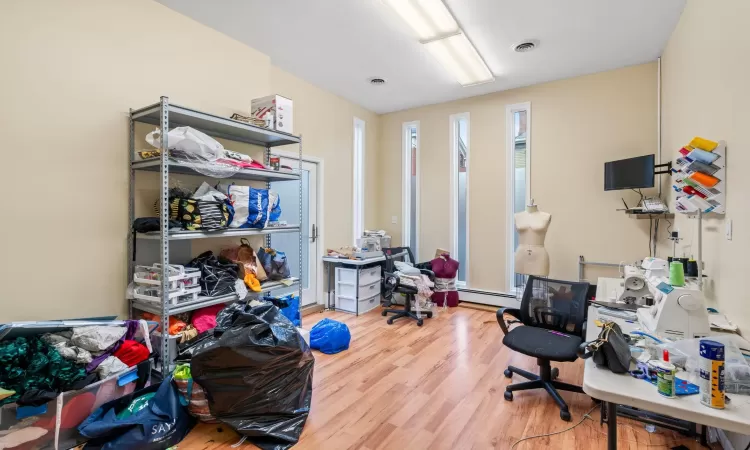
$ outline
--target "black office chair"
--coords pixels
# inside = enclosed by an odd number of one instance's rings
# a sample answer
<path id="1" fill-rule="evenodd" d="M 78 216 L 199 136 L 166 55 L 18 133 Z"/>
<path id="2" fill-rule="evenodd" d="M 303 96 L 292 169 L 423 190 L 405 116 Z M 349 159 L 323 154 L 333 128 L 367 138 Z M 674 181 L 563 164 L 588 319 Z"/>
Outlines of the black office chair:
<path id="1" fill-rule="evenodd" d="M 423 318 L 417 317 L 416 313 L 412 311 L 411 305 L 419 291 L 414 287 L 399 284 L 399 278 L 395 274 L 394 255 L 404 252 L 407 252 L 410 261 L 415 267 L 419 269 L 421 274 L 427 275 L 430 280 L 434 282 L 435 276 L 433 272 L 427 268 L 431 264 L 427 263 L 414 264 L 415 259 L 411 250 L 409 247 L 393 247 L 382 249 L 386 259 L 382 282 L 382 293 L 386 302 L 386 306 L 391 306 L 393 293 L 401 293 L 406 297 L 405 302 L 404 309 L 384 309 L 381 313 L 384 317 L 390 314 L 395 314 L 387 319 L 387 324 L 393 324 L 393 321 L 402 317 L 408 317 L 416 320 L 419 327 L 423 325 Z M 432 318 L 432 311 L 427 311 L 423 313 L 427 318 Z"/>
<path id="2" fill-rule="evenodd" d="M 505 400 L 512 401 L 514 391 L 544 388 L 560 407 L 560 418 L 568 422 L 572 419 L 567 405 L 557 391 L 558 389 L 578 393 L 584 393 L 581 387 L 558 381 L 559 369 L 551 367 L 551 361 L 562 362 L 571 362 L 577 360 L 577 350 L 585 336 L 586 295 L 589 284 L 584 282 L 568 282 L 530 276 L 526 285 L 520 308 L 502 308 L 497 311 L 497 320 L 504 334 L 503 344 L 509 348 L 529 356 L 536 357 L 540 370 L 539 376 L 510 365 L 503 374 L 510 379 L 514 373 L 532 381 L 508 385 L 504 394 Z M 515 320 L 505 323 L 505 314 L 512 316 Z M 508 326 L 515 323 L 523 323 L 509 331 Z"/>

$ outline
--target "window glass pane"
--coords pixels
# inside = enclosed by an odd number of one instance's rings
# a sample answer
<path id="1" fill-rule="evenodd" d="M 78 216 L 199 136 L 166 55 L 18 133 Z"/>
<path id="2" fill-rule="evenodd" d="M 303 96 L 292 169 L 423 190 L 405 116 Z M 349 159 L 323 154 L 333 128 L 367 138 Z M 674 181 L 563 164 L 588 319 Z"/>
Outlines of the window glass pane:
<path id="1" fill-rule="evenodd" d="M 459 266 L 458 281 L 465 281 L 468 263 L 467 256 L 467 184 L 468 142 L 468 119 L 459 119 L 456 123 L 456 132 L 457 142 L 455 147 L 457 152 L 457 168 L 458 172 L 457 177 L 457 253 L 457 261 L 459 261 Z"/>
<path id="2" fill-rule="evenodd" d="M 522 212 L 525 208 L 527 195 L 526 190 L 526 180 L 527 176 L 526 159 L 526 153 L 527 147 L 526 143 L 527 131 L 527 111 L 516 111 L 514 114 L 514 150 L 513 160 L 514 168 L 514 213 Z M 518 231 L 514 231 L 514 250 L 518 249 L 519 241 Z"/>
<path id="3" fill-rule="evenodd" d="M 410 139 L 409 139 L 411 151 L 410 166 L 410 188 L 409 197 L 410 195 L 409 228 L 410 234 L 409 239 L 410 247 L 416 259 L 419 259 L 418 255 L 418 251 L 416 247 L 417 239 L 417 188 L 418 190 L 416 173 L 417 155 L 417 130 L 415 126 L 410 129 Z"/>

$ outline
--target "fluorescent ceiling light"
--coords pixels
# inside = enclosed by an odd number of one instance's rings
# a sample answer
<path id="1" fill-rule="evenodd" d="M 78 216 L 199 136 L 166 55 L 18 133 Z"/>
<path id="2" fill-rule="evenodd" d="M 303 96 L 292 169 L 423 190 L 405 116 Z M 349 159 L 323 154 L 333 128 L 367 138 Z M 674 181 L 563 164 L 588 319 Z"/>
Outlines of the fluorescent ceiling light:
<path id="1" fill-rule="evenodd" d="M 494 81 L 494 76 L 476 49 L 467 38 L 442 0 L 383 0 L 393 9 L 411 26 L 420 40 L 447 70 L 452 73 L 461 85 L 467 86 Z"/>
<path id="2" fill-rule="evenodd" d="M 457 23 L 445 5 L 442 0 L 385 0 L 413 29 L 421 41 L 428 41 L 448 35 L 458 33 L 460 29 Z"/>
<path id="3" fill-rule="evenodd" d="M 494 81 L 494 76 L 471 43 L 465 35 L 462 33 L 442 39 L 429 42 L 425 44 L 427 48 L 433 55 L 458 81 L 462 86 L 467 86 Z"/>

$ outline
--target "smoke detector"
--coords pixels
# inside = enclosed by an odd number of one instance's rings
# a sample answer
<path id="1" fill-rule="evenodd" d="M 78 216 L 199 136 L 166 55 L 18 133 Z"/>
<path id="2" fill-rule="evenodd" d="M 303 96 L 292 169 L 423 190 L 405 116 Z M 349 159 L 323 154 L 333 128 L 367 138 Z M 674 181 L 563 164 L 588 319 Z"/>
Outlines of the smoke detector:
<path id="1" fill-rule="evenodd" d="M 379 86 L 386 84 L 386 80 L 384 78 L 374 77 L 369 79 L 370 84 L 374 85 Z"/>
<path id="2" fill-rule="evenodd" d="M 539 44 L 539 40 L 526 40 L 512 46 L 511 48 L 516 52 L 520 53 L 529 52 L 537 48 Z"/>

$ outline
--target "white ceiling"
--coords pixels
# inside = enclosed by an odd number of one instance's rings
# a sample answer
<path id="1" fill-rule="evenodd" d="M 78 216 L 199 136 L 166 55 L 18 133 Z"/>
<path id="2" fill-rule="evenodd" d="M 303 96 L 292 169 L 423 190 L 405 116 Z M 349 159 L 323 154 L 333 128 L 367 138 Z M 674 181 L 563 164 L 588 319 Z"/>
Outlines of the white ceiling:
<path id="1" fill-rule="evenodd" d="M 375 112 L 382 113 L 431 104 L 653 61 L 661 54 L 685 4 L 685 0 L 444 0 L 496 76 L 496 81 L 479 86 L 461 87 L 423 47 L 407 24 L 380 0 L 156 0 L 163 4 L 270 56 L 275 65 L 299 77 Z M 513 52 L 511 46 L 528 39 L 537 39 L 541 43 L 535 51 L 521 54 Z M 383 77 L 389 82 L 384 86 L 372 86 L 367 82 L 370 77 Z"/>

